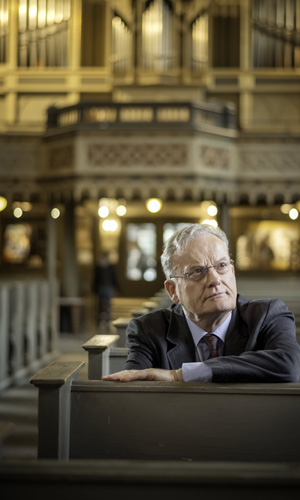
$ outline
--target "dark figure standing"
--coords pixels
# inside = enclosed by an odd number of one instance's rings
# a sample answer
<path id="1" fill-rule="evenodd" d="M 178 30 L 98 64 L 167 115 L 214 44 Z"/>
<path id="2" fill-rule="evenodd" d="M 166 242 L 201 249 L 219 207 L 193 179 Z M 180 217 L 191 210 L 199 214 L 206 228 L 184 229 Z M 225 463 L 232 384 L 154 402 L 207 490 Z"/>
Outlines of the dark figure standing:
<path id="1" fill-rule="evenodd" d="M 111 320 L 111 300 L 115 295 L 119 288 L 116 273 L 115 266 L 111 262 L 109 256 L 109 252 L 103 252 L 98 262 L 95 267 L 94 282 L 94 290 L 98 297 L 98 327 L 104 327 L 105 329 L 109 328 L 109 324 Z"/>

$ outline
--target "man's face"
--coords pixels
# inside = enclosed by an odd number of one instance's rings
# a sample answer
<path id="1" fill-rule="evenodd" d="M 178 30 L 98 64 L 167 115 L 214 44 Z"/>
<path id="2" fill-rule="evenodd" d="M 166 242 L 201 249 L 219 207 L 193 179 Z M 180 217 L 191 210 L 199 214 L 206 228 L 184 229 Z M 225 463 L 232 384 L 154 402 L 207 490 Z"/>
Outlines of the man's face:
<path id="1" fill-rule="evenodd" d="M 210 323 L 223 322 L 236 304 L 236 297 L 237 293 L 234 267 L 230 264 L 226 273 L 221 275 L 213 268 L 208 269 L 206 275 L 199 280 L 194 281 L 186 277 L 175 278 L 166 281 L 165 286 L 172 300 L 176 303 L 180 302 L 187 316 L 202 327 Z M 187 247 L 181 255 L 174 257 L 173 262 L 173 270 L 175 275 L 177 275 L 192 271 L 198 268 L 212 266 L 220 262 L 229 262 L 230 260 L 226 246 L 219 238 L 211 234 L 206 234 L 190 242 Z"/>

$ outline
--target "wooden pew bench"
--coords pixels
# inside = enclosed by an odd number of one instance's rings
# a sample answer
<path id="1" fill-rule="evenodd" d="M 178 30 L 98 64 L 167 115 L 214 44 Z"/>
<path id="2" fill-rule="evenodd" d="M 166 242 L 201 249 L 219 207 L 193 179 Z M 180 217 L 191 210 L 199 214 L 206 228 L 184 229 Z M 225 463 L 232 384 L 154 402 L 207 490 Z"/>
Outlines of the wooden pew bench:
<path id="1" fill-rule="evenodd" d="M 76 376 L 83 364 L 57 362 L 50 365 L 30 379 L 39 390 L 39 406 L 38 427 L 39 431 L 38 458 L 81 459 L 116 459 L 247 462 L 299 462 L 300 428 L 299 424 L 300 406 L 300 384 L 224 384 L 141 382 L 126 383 L 76 380 Z"/>

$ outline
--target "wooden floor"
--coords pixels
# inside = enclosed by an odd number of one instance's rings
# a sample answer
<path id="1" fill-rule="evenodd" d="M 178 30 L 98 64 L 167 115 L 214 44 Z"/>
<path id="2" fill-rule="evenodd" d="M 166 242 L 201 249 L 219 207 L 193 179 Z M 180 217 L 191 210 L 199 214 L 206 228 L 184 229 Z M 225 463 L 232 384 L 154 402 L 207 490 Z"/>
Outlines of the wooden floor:
<path id="1" fill-rule="evenodd" d="M 13 427 L 3 442 L 2 449 L 2 460 L 19 459 L 33 459 L 37 458 L 37 443 L 38 431 L 37 427 L 38 403 L 38 389 L 29 383 L 29 378 L 33 373 L 17 384 L 0 392 L 0 423 L 12 423 Z M 87 378 L 87 352 L 82 349 L 82 344 L 94 335 L 100 333 L 101 327 L 98 326 L 90 319 L 88 326 L 82 334 L 77 334 L 68 333 L 60 334 L 58 349 L 59 355 L 57 359 L 72 361 L 85 361 L 85 366 L 79 373 L 79 378 Z M 124 299 L 118 298 L 113 301 L 112 314 L 112 321 L 118 317 L 130 316 L 130 310 L 134 308 L 140 307 L 145 298 L 131 299 Z M 111 333 L 114 330 L 111 324 Z"/>

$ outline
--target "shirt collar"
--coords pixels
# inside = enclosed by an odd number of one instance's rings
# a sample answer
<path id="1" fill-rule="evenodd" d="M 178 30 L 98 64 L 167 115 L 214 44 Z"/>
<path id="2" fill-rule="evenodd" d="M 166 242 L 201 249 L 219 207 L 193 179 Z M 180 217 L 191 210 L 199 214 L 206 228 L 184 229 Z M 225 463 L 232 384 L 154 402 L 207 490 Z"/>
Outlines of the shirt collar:
<path id="1" fill-rule="evenodd" d="M 190 319 L 186 316 L 187 323 L 189 327 L 195 345 L 196 347 L 202 338 L 207 332 L 197 325 Z M 224 342 L 225 342 L 225 338 L 227 331 L 229 325 L 231 320 L 232 312 L 231 312 L 224 322 L 213 332 L 209 332 L 217 336 L 220 339 Z"/>

